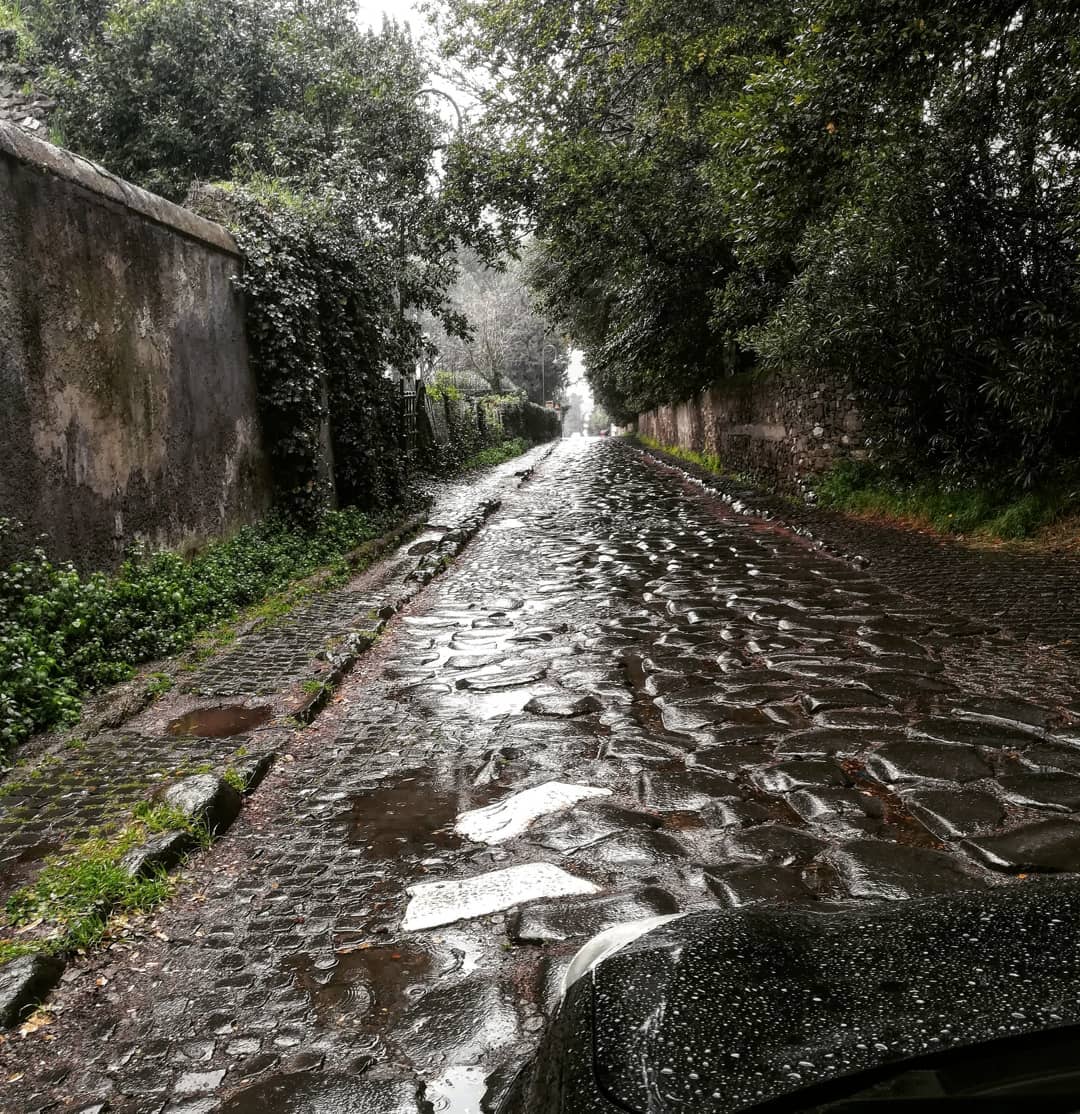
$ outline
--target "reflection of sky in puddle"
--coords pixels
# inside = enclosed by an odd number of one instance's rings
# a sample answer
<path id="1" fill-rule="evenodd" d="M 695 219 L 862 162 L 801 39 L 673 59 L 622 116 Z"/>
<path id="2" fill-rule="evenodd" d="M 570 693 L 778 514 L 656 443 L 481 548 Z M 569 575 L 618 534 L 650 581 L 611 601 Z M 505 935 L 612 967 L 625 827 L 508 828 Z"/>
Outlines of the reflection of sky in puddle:
<path id="1" fill-rule="evenodd" d="M 484 1069 L 477 1066 L 456 1066 L 448 1069 L 438 1078 L 427 1082 L 425 1095 L 436 1114 L 481 1114 L 481 1103 L 486 1091 L 486 1078 Z"/>
<path id="2" fill-rule="evenodd" d="M 410 898 L 402 926 L 407 933 L 488 915 L 528 902 L 563 896 L 597 893 L 597 886 L 548 863 L 524 863 L 465 879 L 416 884 L 407 888 Z"/>
<path id="3" fill-rule="evenodd" d="M 526 688 L 516 688 L 483 693 L 475 693 L 468 690 L 457 690 L 440 698 L 439 704 L 444 707 L 451 706 L 467 708 L 469 714 L 483 720 L 489 720 L 501 717 L 523 714 L 525 705 L 536 695 L 545 694 L 557 691 L 550 686 L 539 686 Z"/>
<path id="4" fill-rule="evenodd" d="M 570 807 L 585 798 L 609 795 L 611 790 L 552 781 L 513 794 L 491 805 L 460 814 L 455 825 L 456 831 L 475 842 L 501 843 L 525 832 L 535 819 Z"/>

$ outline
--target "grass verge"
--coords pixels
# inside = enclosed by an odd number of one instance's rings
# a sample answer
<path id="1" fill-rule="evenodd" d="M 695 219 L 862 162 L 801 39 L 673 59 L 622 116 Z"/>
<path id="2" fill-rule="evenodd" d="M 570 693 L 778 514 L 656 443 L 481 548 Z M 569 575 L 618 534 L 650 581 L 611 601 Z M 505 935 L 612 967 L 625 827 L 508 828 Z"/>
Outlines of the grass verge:
<path id="1" fill-rule="evenodd" d="M 514 438 L 484 449 L 476 453 L 463 462 L 460 471 L 465 472 L 498 465 L 523 454 L 533 447 L 531 443 L 522 438 Z"/>
<path id="2" fill-rule="evenodd" d="M 947 534 L 998 540 L 1030 539 L 1067 517 L 1080 513 L 1080 465 L 1071 467 L 1029 491 L 1019 492 L 1005 485 L 990 484 L 949 487 L 936 478 L 909 480 L 889 477 L 873 466 L 843 462 L 815 484 L 819 506 L 865 517 L 882 518 Z"/>
<path id="3" fill-rule="evenodd" d="M 740 477 L 726 468 L 720 458 L 712 454 L 705 454 L 675 446 L 666 445 L 655 439 L 642 434 L 637 433 L 630 435 L 630 439 L 640 446 L 664 453 L 669 456 L 705 469 L 718 475 L 735 479 Z"/>
<path id="4" fill-rule="evenodd" d="M 157 832 L 186 831 L 198 845 L 207 846 L 210 838 L 206 826 L 167 806 L 146 804 L 136 809 L 130 822 L 118 829 L 92 837 L 46 860 L 33 882 L 15 891 L 7 900 L 0 949 L 0 965 L 26 954 L 64 955 L 92 947 L 106 934 L 112 916 L 149 911 L 170 895 L 173 882 L 163 869 L 144 877 L 135 877 L 121 865 L 125 855 Z"/>

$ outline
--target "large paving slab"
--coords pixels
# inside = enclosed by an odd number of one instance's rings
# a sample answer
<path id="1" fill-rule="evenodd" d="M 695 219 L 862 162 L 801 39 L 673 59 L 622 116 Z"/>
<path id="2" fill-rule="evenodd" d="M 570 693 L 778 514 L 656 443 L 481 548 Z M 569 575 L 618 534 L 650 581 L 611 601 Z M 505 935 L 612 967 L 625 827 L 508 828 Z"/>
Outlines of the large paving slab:
<path id="1" fill-rule="evenodd" d="M 745 516 L 619 442 L 566 442 L 491 519 L 455 565 L 397 617 L 315 726 L 292 733 L 283 759 L 222 842 L 193 862 L 174 904 L 72 969 L 51 999 L 52 1021 L 0 1050 L 0 1108 L 76 1110 L 106 1101 L 114 1111 L 421 1110 L 479 1114 L 538 1039 L 569 957 L 591 932 L 624 918 L 765 902 L 881 902 L 969 887 L 1024 884 L 1031 872 L 1080 870 L 1075 666 L 935 602 L 896 590 L 856 564 L 829 556 L 780 524 Z M 464 894 L 462 913 L 404 919 L 418 895 Z M 525 801 L 532 821 L 492 840 L 476 811 L 508 801 L 481 819 L 509 815 Z M 551 782 L 605 791 L 572 800 L 544 789 Z M 503 898 L 523 878 L 529 888 L 512 908 Z"/>

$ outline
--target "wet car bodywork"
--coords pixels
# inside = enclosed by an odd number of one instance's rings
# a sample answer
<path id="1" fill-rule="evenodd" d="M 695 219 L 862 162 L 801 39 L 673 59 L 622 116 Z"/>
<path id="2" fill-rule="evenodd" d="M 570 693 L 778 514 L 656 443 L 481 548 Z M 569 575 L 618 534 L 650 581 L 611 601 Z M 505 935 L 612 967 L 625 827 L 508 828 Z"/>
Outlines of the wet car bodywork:
<path id="1" fill-rule="evenodd" d="M 816 909 L 794 907 L 748 908 L 693 913 L 662 924 L 600 960 L 573 982 L 535 1060 L 520 1074 L 500 1114 L 578 1114 L 895 1109 L 1080 1110 L 1080 888 L 1074 883 L 1024 882 L 1015 885 L 871 907 Z"/>

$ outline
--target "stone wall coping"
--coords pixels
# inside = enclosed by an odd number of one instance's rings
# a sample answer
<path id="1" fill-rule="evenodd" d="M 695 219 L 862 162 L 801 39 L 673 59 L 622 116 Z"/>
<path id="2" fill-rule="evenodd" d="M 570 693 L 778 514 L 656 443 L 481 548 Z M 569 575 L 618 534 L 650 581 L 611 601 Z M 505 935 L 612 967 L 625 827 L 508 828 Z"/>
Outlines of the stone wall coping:
<path id="1" fill-rule="evenodd" d="M 44 175 L 51 175 L 69 182 L 99 197 L 120 205 L 147 220 L 238 258 L 240 253 L 235 241 L 225 228 L 161 197 L 125 181 L 101 166 L 81 156 L 40 139 L 16 125 L 0 120 L 0 154 L 13 159 Z"/>

